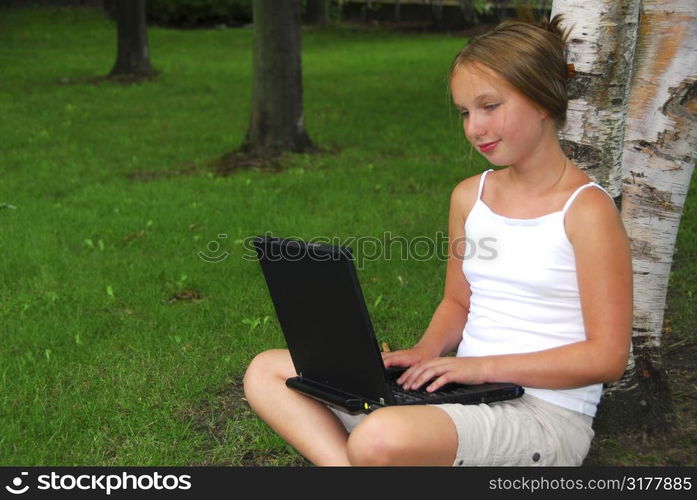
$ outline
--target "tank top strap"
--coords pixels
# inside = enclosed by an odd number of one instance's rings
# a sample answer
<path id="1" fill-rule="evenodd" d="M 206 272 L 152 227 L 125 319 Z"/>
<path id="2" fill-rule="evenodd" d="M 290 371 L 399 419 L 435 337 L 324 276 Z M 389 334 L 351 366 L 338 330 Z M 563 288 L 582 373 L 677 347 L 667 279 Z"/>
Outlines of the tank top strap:
<path id="1" fill-rule="evenodd" d="M 566 202 L 561 212 L 565 215 L 570 206 L 579 193 L 586 188 L 593 186 L 598 188 L 605 193 L 612 199 L 609 193 L 600 185 L 594 182 L 590 182 L 577 188 L 571 195 Z"/>
<path id="2" fill-rule="evenodd" d="M 485 179 L 487 174 L 493 170 L 494 169 L 488 169 L 482 173 L 480 180 L 479 187 L 478 191 L 477 200 L 481 200 L 481 197 L 484 185 Z"/>

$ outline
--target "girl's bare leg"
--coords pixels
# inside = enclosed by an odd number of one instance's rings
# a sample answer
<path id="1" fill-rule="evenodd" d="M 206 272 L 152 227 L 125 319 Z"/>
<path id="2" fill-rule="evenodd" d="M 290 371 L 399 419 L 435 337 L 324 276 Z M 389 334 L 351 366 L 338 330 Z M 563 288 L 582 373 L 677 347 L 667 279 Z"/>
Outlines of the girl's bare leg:
<path id="1" fill-rule="evenodd" d="M 253 410 L 296 450 L 316 465 L 452 465 L 455 459 L 458 441 L 455 425 L 445 412 L 435 407 L 419 406 L 385 407 L 373 412 L 355 427 L 350 437 L 336 416 L 326 406 L 287 387 L 284 380 L 296 374 L 289 353 L 285 350 L 271 350 L 259 354 L 250 364 L 244 378 L 245 395 Z"/>
<path id="2" fill-rule="evenodd" d="M 244 375 L 244 389 L 247 400 L 256 413 L 296 450 L 315 465 L 349 465 L 346 450 L 348 434 L 336 416 L 324 405 L 289 388 L 285 384 L 286 379 L 296 375 L 288 350 L 278 350 L 264 351 L 253 359 Z"/>
<path id="3" fill-rule="evenodd" d="M 382 408 L 368 415 L 352 432 L 347 442 L 347 455 L 351 465 L 362 466 L 413 465 L 433 465 L 452 466 L 455 460 L 458 446 L 457 431 L 453 422 L 446 412 L 436 407 L 425 405 L 415 406 L 394 406 Z"/>

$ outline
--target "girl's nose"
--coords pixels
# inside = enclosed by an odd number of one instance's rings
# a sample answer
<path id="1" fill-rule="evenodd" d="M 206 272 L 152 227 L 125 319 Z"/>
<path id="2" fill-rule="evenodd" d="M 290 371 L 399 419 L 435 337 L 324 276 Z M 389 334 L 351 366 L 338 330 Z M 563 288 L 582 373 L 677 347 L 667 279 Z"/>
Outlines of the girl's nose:
<path id="1" fill-rule="evenodd" d="M 467 138 L 471 140 L 476 139 L 484 135 L 485 130 L 482 122 L 479 118 L 475 113 L 471 113 L 466 120 L 465 118 L 463 125 L 465 134 Z"/>

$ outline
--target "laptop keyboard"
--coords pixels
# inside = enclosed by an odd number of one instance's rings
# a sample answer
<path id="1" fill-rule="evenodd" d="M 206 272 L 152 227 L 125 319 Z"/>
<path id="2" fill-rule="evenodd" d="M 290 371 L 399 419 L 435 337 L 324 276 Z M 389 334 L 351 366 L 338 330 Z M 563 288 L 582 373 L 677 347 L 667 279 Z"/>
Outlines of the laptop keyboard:
<path id="1" fill-rule="evenodd" d="M 425 388 L 429 384 L 424 384 L 421 388 L 413 390 L 406 390 L 396 383 L 399 374 L 391 375 L 388 381 L 390 389 L 396 401 L 400 403 L 408 403 L 440 398 L 446 395 L 456 394 L 465 390 L 465 388 L 456 384 L 447 384 L 438 389 L 437 391 L 431 392 L 426 391 Z"/>

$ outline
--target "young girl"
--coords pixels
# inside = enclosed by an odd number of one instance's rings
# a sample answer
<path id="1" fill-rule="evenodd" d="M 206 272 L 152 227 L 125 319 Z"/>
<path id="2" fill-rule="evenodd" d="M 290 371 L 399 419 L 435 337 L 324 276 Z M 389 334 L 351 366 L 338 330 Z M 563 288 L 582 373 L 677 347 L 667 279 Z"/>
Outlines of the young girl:
<path id="1" fill-rule="evenodd" d="M 564 155 L 556 134 L 566 119 L 568 70 L 565 55 L 565 35 L 558 16 L 545 26 L 510 21 L 475 39 L 456 56 L 449 76 L 452 100 L 462 115 L 465 137 L 492 165 L 504 167 L 463 180 L 452 192 L 449 217 L 450 250 L 443 298 L 421 340 L 412 348 L 383 354 L 385 365 L 408 367 L 398 381 L 406 390 L 425 386 L 430 392 L 447 383 L 514 382 L 526 388 L 522 398 L 492 404 L 391 406 L 360 416 L 346 415 L 285 387 L 285 380 L 296 374 L 287 350 L 261 352 L 251 363 L 245 375 L 245 393 L 252 408 L 291 445 L 316 465 L 581 465 L 593 438 L 592 422 L 604 383 L 620 378 L 625 368 L 630 344 L 632 313 L 632 273 L 628 240 L 612 198 Z M 495 258 L 469 257 L 465 244 L 483 240 L 494 242 Z"/>

